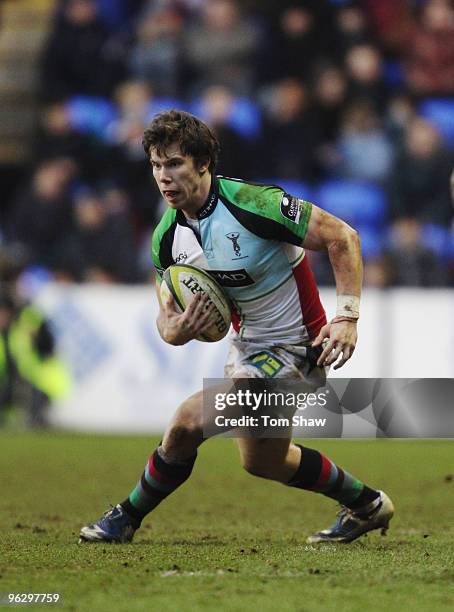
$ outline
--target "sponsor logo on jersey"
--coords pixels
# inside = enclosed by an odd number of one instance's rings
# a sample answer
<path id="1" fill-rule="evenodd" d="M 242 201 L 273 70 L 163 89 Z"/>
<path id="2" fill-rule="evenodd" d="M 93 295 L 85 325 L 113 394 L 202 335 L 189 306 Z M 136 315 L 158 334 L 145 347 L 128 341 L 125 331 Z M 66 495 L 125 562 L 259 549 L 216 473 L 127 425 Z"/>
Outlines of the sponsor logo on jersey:
<path id="1" fill-rule="evenodd" d="M 282 216 L 294 223 L 298 224 L 300 219 L 301 213 L 301 202 L 299 199 L 288 194 L 283 194 L 280 205 L 280 211 Z"/>
<path id="2" fill-rule="evenodd" d="M 176 265 L 177 264 L 180 263 L 185 262 L 188 256 L 187 252 L 186 251 L 182 251 L 184 252 L 179 253 L 175 260 Z"/>
<path id="3" fill-rule="evenodd" d="M 233 250 L 236 257 L 241 257 L 242 255 L 240 246 L 238 242 L 238 241 L 240 234 L 239 232 L 231 232 L 225 235 L 232 243 Z"/>
<path id="4" fill-rule="evenodd" d="M 235 270 L 230 271 L 226 270 L 206 270 L 221 286 L 230 287 L 241 287 L 248 286 L 254 284 L 254 281 L 249 274 L 245 269 Z"/>

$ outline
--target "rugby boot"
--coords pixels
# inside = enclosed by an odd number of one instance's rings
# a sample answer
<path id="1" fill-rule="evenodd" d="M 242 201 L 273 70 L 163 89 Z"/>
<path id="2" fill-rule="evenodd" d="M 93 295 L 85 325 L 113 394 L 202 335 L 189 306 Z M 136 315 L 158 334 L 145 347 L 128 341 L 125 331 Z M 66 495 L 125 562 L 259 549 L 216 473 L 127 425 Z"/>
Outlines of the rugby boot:
<path id="1" fill-rule="evenodd" d="M 372 530 L 381 529 L 381 534 L 385 535 L 394 512 L 394 507 L 392 502 L 385 492 L 379 491 L 380 495 L 378 505 L 375 501 L 356 512 L 342 505 L 341 510 L 338 512 L 336 522 L 329 528 L 318 532 L 307 538 L 307 542 L 311 544 L 326 542 L 330 542 L 349 543 L 366 533 Z"/>
<path id="2" fill-rule="evenodd" d="M 80 532 L 80 536 L 79 543 L 86 542 L 123 543 L 127 543 L 132 541 L 135 532 L 139 527 L 141 523 L 132 517 L 119 504 L 109 510 L 96 522 L 83 527 Z"/>

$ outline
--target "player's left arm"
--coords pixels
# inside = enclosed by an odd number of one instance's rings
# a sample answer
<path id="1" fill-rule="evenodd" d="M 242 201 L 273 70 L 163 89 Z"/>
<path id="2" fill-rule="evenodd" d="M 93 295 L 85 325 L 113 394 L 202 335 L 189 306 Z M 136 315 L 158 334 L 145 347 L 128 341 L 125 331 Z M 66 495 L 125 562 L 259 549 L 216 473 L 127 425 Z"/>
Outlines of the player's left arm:
<path id="1" fill-rule="evenodd" d="M 358 232 L 352 228 L 346 223 L 312 204 L 312 209 L 307 230 L 302 246 L 311 250 L 326 250 L 335 276 L 337 295 L 337 310 L 336 317 L 330 322 L 323 326 L 312 346 L 319 346 L 326 340 L 326 344 L 317 362 L 318 366 L 335 364 L 334 369 L 338 369 L 352 356 L 357 340 L 357 321 L 359 317 L 359 305 L 362 283 L 362 262 Z"/>

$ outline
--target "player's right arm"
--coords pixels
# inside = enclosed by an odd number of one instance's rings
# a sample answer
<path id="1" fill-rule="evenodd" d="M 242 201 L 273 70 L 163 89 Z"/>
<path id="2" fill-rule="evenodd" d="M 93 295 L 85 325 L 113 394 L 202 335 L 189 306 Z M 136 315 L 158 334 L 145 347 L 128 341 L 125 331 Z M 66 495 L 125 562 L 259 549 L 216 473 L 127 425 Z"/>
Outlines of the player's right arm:
<path id="1" fill-rule="evenodd" d="M 337 315 L 332 322 L 323 326 L 312 346 L 320 346 L 325 342 L 322 352 L 318 360 L 317 365 L 331 365 L 336 362 L 334 369 L 340 368 L 352 356 L 357 340 L 357 320 L 359 316 L 359 302 L 362 284 L 362 262 L 358 232 L 343 221 L 312 204 L 312 212 L 305 237 L 301 246 L 313 250 L 323 250 L 327 251 L 335 277 L 338 300 L 338 308 Z"/>
<path id="2" fill-rule="evenodd" d="M 177 311 L 173 297 L 170 295 L 167 301 L 163 303 L 161 298 L 159 286 L 157 284 L 157 293 L 159 304 L 159 314 L 156 322 L 159 333 L 161 337 L 165 342 L 176 346 L 185 344 L 198 336 L 209 328 L 212 323 L 212 319 L 214 310 L 214 305 L 212 302 L 207 308 L 207 303 L 209 299 L 207 294 L 197 293 L 184 312 L 180 313 Z"/>

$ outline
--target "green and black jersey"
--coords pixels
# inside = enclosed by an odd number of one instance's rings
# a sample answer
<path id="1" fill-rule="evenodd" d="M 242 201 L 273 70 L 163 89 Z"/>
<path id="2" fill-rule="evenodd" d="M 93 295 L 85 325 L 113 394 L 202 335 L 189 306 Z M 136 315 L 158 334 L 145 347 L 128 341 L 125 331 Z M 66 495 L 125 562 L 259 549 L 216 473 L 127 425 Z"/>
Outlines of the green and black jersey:
<path id="1" fill-rule="evenodd" d="M 244 339 L 276 343 L 299 344 L 315 336 L 326 321 L 325 313 L 320 301 L 317 286 L 301 245 L 306 234 L 312 209 L 311 204 L 286 193 L 277 186 L 256 184 L 236 179 L 219 176 L 213 180 L 212 188 L 205 204 L 198 212 L 197 220 L 187 219 L 182 212 L 169 208 L 164 214 L 153 235 L 152 255 L 159 277 L 168 266 L 177 263 L 187 263 L 206 269 L 223 287 L 237 309 L 232 321 L 235 331 Z"/>

